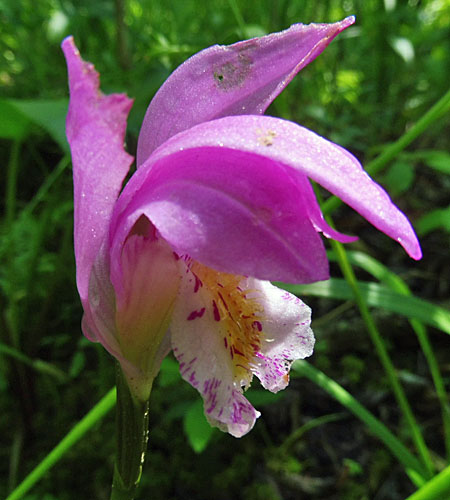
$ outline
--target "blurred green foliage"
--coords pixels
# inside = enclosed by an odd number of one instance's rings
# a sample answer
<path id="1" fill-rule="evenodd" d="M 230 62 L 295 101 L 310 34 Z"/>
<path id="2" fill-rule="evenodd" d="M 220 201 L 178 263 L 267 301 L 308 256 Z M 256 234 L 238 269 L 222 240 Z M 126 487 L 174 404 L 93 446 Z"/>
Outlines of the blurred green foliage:
<path id="1" fill-rule="evenodd" d="M 94 63 L 101 74 L 103 92 L 124 91 L 136 100 L 129 120 L 128 147 L 133 154 L 142 117 L 153 94 L 176 66 L 199 49 L 284 29 L 294 22 L 332 22 L 355 13 L 357 22 L 336 39 L 315 62 L 302 71 L 267 112 L 299 122 L 352 150 L 365 163 L 398 137 L 447 91 L 450 73 L 450 4 L 444 0 L 232 0 L 216 0 L 200 5 L 194 0 L 20 0 L 2 0 L 0 9 L 0 150 L 2 158 L 0 254 L 0 401 L 0 498 L 19 482 L 114 383 L 113 362 L 103 350 L 80 336 L 81 308 L 76 291 L 72 239 L 72 192 L 70 160 L 64 134 L 64 119 L 67 102 L 66 68 L 59 45 L 64 36 L 72 34 L 84 58 Z M 255 389 L 250 397 L 264 411 L 253 432 L 239 441 L 205 427 L 195 391 L 182 382 L 169 357 L 152 395 L 150 451 L 142 480 L 141 499 L 233 499 L 253 500 L 403 498 L 414 489 L 392 458 L 350 415 L 313 426 L 297 440 L 282 448 L 292 432 L 315 418 L 341 411 L 340 406 L 305 379 L 295 379 L 280 399 Z M 420 230 L 425 258 L 413 267 L 401 250 L 344 207 L 335 214 L 340 229 L 361 235 L 361 240 L 353 246 L 369 253 L 400 273 L 417 295 L 444 308 L 449 306 L 450 267 L 448 263 L 449 233 L 450 156 L 448 152 L 449 120 L 440 119 L 378 177 Z M 400 435 L 405 428 L 356 313 L 350 302 L 343 309 L 331 294 L 322 300 L 307 298 L 315 310 L 317 345 L 316 356 L 311 358 Z M 109 415 L 25 498 L 29 499 L 108 498 L 113 456 L 113 414 Z M 439 465 L 443 454 L 442 429 L 438 420 L 439 404 L 417 342 L 405 320 L 377 309 L 375 315 L 390 344 L 399 369 L 420 378 L 404 377 L 405 386 Z M 450 381 L 450 368 L 444 354 L 447 337 L 438 333 L 433 339 L 446 383 Z M 372 279 L 360 270 L 360 280 Z"/>

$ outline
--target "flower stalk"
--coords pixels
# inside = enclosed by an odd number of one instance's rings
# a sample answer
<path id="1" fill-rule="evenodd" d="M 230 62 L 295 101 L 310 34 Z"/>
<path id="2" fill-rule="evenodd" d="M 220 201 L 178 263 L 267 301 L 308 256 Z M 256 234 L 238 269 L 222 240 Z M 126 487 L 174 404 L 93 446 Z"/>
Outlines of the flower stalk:
<path id="1" fill-rule="evenodd" d="M 111 495 L 110 500 L 133 500 L 135 496 L 140 480 L 147 447 L 148 435 L 148 419 L 149 401 L 142 402 L 132 394 L 118 362 L 116 364 L 117 405 L 116 410 L 116 456 Z"/>

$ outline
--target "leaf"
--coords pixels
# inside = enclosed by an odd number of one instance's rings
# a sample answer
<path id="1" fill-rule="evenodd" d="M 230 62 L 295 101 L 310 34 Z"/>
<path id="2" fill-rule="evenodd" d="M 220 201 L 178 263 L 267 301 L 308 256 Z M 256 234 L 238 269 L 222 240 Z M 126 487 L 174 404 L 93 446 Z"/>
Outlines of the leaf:
<path id="1" fill-rule="evenodd" d="M 27 135 L 30 128 L 30 120 L 22 113 L 8 100 L 0 99 L 0 116 L 2 117 L 0 121 L 0 138 L 18 140 L 22 139 Z"/>
<path id="2" fill-rule="evenodd" d="M 397 293 L 385 286 L 375 283 L 358 281 L 358 284 L 362 294 L 367 303 L 373 307 L 377 307 L 411 318 L 415 318 L 450 335 L 450 312 L 449 312 L 438 306 L 414 296 L 408 296 Z M 309 295 L 313 296 L 330 298 L 340 300 L 351 300 L 353 297 L 352 289 L 344 279 L 331 278 L 330 280 L 307 285 L 289 285 L 277 283 L 278 285 L 290 292 L 300 296 Z"/>
<path id="3" fill-rule="evenodd" d="M 386 174 L 382 179 L 382 182 L 386 184 L 389 192 L 394 196 L 396 196 L 408 190 L 411 186 L 414 180 L 415 176 L 414 170 L 411 164 L 406 162 L 396 162 L 391 166 Z"/>
<path id="4" fill-rule="evenodd" d="M 246 24 L 243 30 L 243 34 L 245 38 L 249 38 L 260 37 L 268 34 L 267 32 L 261 25 L 257 24 Z"/>
<path id="5" fill-rule="evenodd" d="M 176 383 L 181 380 L 181 376 L 179 370 L 179 364 L 173 359 L 167 356 L 162 362 L 159 373 L 158 378 L 158 382 L 161 387 L 167 387 Z"/>
<path id="6" fill-rule="evenodd" d="M 66 153 L 70 150 L 66 139 L 65 130 L 65 121 L 68 108 L 68 99 L 64 98 L 55 100 L 8 100 L 9 104 L 14 107 L 31 121 L 41 127 L 52 136 L 52 137 Z"/>
<path id="7" fill-rule="evenodd" d="M 192 448 L 197 453 L 201 453 L 207 446 L 213 434 L 213 429 L 207 421 L 204 415 L 203 408 L 203 402 L 198 398 L 190 407 L 186 414 L 185 414 L 183 423 L 185 433 Z"/>
<path id="8" fill-rule="evenodd" d="M 69 377 L 74 378 L 78 376 L 84 368 L 86 363 L 86 359 L 85 354 L 81 351 L 76 351 L 72 359 L 72 361 L 69 370 Z"/>
<path id="9" fill-rule="evenodd" d="M 427 214 L 423 216 L 416 222 L 416 226 L 417 232 L 421 237 L 437 229 L 442 229 L 450 233 L 450 205 L 446 209 L 438 209 L 434 210 Z"/>
<path id="10" fill-rule="evenodd" d="M 381 440 L 384 444 L 401 463 L 412 480 L 419 484 L 424 482 L 424 478 L 426 474 L 421 464 L 398 439 L 395 435 L 392 434 L 386 426 L 371 413 L 349 393 L 345 389 L 312 365 L 303 360 L 297 360 L 292 366 L 292 370 L 301 376 L 305 376 L 325 391 L 350 411 L 365 424 L 370 431 Z"/>
<path id="11" fill-rule="evenodd" d="M 417 152 L 417 154 L 422 153 L 422 157 L 426 165 L 438 171 L 443 173 L 450 174 L 450 154 L 445 151 L 435 151 L 431 151 Z"/>
<path id="12" fill-rule="evenodd" d="M 361 476 L 364 472 L 362 467 L 359 463 L 352 459 L 348 458 L 344 458 L 343 463 L 343 464 L 346 468 L 348 473 L 351 477 Z"/>
<path id="13" fill-rule="evenodd" d="M 408 161 L 414 161 L 415 164 L 419 161 L 423 163 L 428 167 L 432 168 L 437 171 L 446 174 L 450 174 L 450 155 L 447 151 L 439 150 L 417 150 L 413 152 L 405 152 L 401 154 L 402 159 Z"/>
<path id="14" fill-rule="evenodd" d="M 284 397 L 284 393 L 280 392 L 275 394 L 270 392 L 266 390 L 258 389 L 249 389 L 245 394 L 245 396 L 250 402 L 254 407 L 259 407 L 275 403 Z"/>
<path id="15" fill-rule="evenodd" d="M 402 279 L 377 260 L 363 252 L 353 251 L 347 251 L 347 255 L 351 263 L 363 269 L 392 290 L 403 295 L 412 295 L 408 287 Z M 336 262 L 337 258 L 335 252 L 331 250 L 332 251 L 327 251 L 327 255 L 330 260 Z"/>

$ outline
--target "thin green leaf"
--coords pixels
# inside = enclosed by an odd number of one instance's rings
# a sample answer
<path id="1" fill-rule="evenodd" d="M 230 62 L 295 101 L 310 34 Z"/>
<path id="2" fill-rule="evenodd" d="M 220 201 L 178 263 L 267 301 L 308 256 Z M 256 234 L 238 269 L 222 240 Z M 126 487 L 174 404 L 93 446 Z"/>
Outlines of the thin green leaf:
<path id="1" fill-rule="evenodd" d="M 401 384 L 385 343 L 383 337 L 379 331 L 370 311 L 366 300 L 357 280 L 343 244 L 337 241 L 331 240 L 331 244 L 337 258 L 341 271 L 352 291 L 356 303 L 359 309 L 369 335 L 394 393 L 395 397 L 408 425 L 411 437 L 415 445 L 427 473 L 426 478 L 429 479 L 434 474 L 434 465 L 420 428 L 413 413 L 405 393 Z M 327 216 L 327 223 L 332 224 L 331 218 Z"/>
<path id="2" fill-rule="evenodd" d="M 183 424 L 185 433 L 192 448 L 197 453 L 201 453 L 207 446 L 212 436 L 213 429 L 204 416 L 203 404 L 201 400 L 197 399 L 190 407 L 184 417 Z"/>
<path id="3" fill-rule="evenodd" d="M 324 415 L 310 420 L 303 425 L 294 430 L 283 442 L 279 447 L 279 451 L 287 454 L 292 446 L 302 438 L 305 433 L 313 429 L 328 423 L 337 421 L 341 420 L 346 417 L 346 413 L 331 413 L 333 414 Z"/>
<path id="4" fill-rule="evenodd" d="M 417 485 L 424 484 L 424 480 L 426 473 L 420 463 L 398 439 L 392 434 L 390 430 L 341 386 L 327 376 L 322 372 L 305 361 L 299 360 L 292 364 L 292 372 L 296 373 L 301 376 L 305 376 L 324 390 L 361 420 L 371 431 L 375 435 L 380 439 L 405 468 L 407 473 L 413 482 Z"/>
<path id="5" fill-rule="evenodd" d="M 68 380 L 68 377 L 65 372 L 64 372 L 57 367 L 49 363 L 39 359 L 32 359 L 27 356 L 17 349 L 0 342 L 0 353 L 5 354 L 17 360 L 30 367 L 36 371 L 43 374 L 53 376 L 57 381 L 64 382 Z"/>
<path id="6" fill-rule="evenodd" d="M 442 500 L 450 498 L 450 466 L 447 466 L 445 469 L 426 483 L 417 491 L 405 500 Z"/>
<path id="7" fill-rule="evenodd" d="M 49 100 L 40 99 L 38 100 L 10 100 L 9 103 L 13 106 L 31 121 L 40 126 L 51 135 L 54 140 L 59 144 L 63 151 L 68 152 L 69 148 L 66 138 L 65 131 L 65 123 L 68 106 L 68 99 L 64 98 L 65 99 Z"/>
<path id="8" fill-rule="evenodd" d="M 402 154 L 402 157 L 411 160 L 421 160 L 426 166 L 430 167 L 439 172 L 446 174 L 450 174 L 450 155 L 447 151 L 431 150 L 417 150 L 417 151 Z"/>
<path id="9" fill-rule="evenodd" d="M 440 229 L 450 232 L 450 206 L 446 207 L 448 208 L 434 210 L 420 218 L 415 225 L 416 225 L 417 232 L 421 237 L 435 230 Z"/>
<path id="10" fill-rule="evenodd" d="M 396 141 L 384 149 L 382 153 L 366 165 L 366 171 L 372 176 L 380 171 L 401 152 L 427 129 L 433 123 L 450 110 L 450 90 L 448 90 L 425 114 Z M 341 200 L 335 196 L 331 196 L 321 207 L 324 214 L 330 214 L 335 209 L 342 204 Z"/>
<path id="11" fill-rule="evenodd" d="M 450 313 L 442 308 L 422 299 L 412 296 L 408 296 L 402 295 L 393 291 L 387 287 L 376 283 L 358 282 L 364 299 L 370 306 L 380 308 L 411 318 L 415 318 L 431 326 L 439 329 L 450 335 Z M 278 283 L 279 286 L 297 295 L 304 296 L 314 296 L 334 299 L 339 300 L 348 300 L 353 298 L 353 293 L 351 288 L 344 279 L 332 278 L 330 280 L 307 285 L 294 285 Z"/>
<path id="12" fill-rule="evenodd" d="M 112 388 L 73 428 L 59 443 L 26 477 L 9 495 L 5 500 L 20 500 L 26 492 L 30 490 L 72 447 L 98 422 L 114 407 L 116 400 L 116 389 Z"/>
<path id="13" fill-rule="evenodd" d="M 412 295 L 406 283 L 397 275 L 391 271 L 379 261 L 365 253 L 356 251 L 347 251 L 346 253 L 349 260 L 352 265 L 355 265 L 361 268 L 370 274 L 375 278 L 393 290 L 401 294 Z M 333 261 L 337 260 L 336 253 L 332 250 L 327 252 L 328 258 Z"/>
<path id="14" fill-rule="evenodd" d="M 13 105 L 12 105 L 10 101 L 4 99 L 0 99 L 0 116 L 2 117 L 0 121 L 0 138 L 20 140 L 26 136 L 30 128 L 30 120 Z"/>
<path id="15" fill-rule="evenodd" d="M 429 367 L 440 403 L 444 427 L 445 444 L 448 458 L 450 458 L 450 409 L 449 400 L 442 377 L 437 360 L 428 337 L 427 331 L 424 325 L 416 319 L 409 319 L 410 323 L 417 337 Z M 399 277 L 378 261 L 365 253 L 348 251 L 347 256 L 351 264 L 356 265 L 360 267 L 393 290 L 403 295 L 411 296 L 412 294 L 406 283 Z M 328 254 L 330 260 L 336 260 L 337 256 L 332 250 Z"/>

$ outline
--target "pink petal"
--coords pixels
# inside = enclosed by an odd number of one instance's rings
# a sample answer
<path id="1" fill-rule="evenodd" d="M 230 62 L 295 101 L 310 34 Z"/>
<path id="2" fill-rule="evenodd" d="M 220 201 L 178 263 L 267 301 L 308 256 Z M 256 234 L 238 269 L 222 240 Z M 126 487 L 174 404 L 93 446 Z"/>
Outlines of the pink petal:
<path id="1" fill-rule="evenodd" d="M 322 232 L 326 238 L 330 238 L 343 243 L 349 243 L 358 240 L 358 237 L 350 236 L 338 232 L 328 225 L 324 218 L 311 185 L 308 179 L 305 175 L 299 173 L 296 177 L 303 200 L 304 204 L 307 209 L 309 218 L 316 230 Z"/>
<path id="2" fill-rule="evenodd" d="M 356 158 L 342 148 L 294 123 L 267 116 L 241 116 L 225 118 L 201 124 L 172 138 L 157 150 L 132 180 L 118 203 L 119 210 L 124 209 L 131 195 L 135 197 L 136 203 L 145 206 L 151 220 L 155 210 L 154 222 L 165 238 L 189 255 L 195 253 L 198 260 L 209 264 L 210 257 L 207 248 L 211 240 L 208 235 L 219 236 L 214 228 L 218 220 L 203 202 L 203 197 L 193 200 L 190 189 L 178 189 L 182 182 L 190 186 L 191 180 L 217 190 L 235 196 L 255 214 L 265 206 L 264 217 L 258 219 L 258 223 L 249 229 L 248 219 L 240 226 L 241 236 L 236 246 L 241 249 L 229 254 L 231 243 L 227 244 L 228 232 L 222 235 L 223 253 L 217 246 L 214 266 L 229 271 L 231 266 L 238 266 L 234 272 L 267 279 L 275 276 L 261 275 L 257 264 L 245 271 L 239 265 L 240 258 L 245 263 L 245 249 L 248 244 L 252 252 L 258 244 L 274 248 L 276 236 L 290 243 L 300 262 L 309 262 L 308 247 L 298 245 L 292 235 L 286 234 L 293 226 L 295 219 L 304 227 L 305 209 L 300 202 L 295 208 L 295 203 L 305 195 L 305 189 L 298 181 L 298 172 L 312 178 L 356 210 L 376 227 L 401 244 L 412 258 L 419 259 L 422 253 L 417 238 L 407 218 L 392 202 L 387 193 L 367 175 Z M 169 213 L 165 219 L 158 210 L 158 204 L 179 206 L 179 210 L 173 209 L 171 213 L 182 212 L 182 206 L 188 204 L 190 212 L 185 214 L 183 223 L 199 229 L 184 244 L 175 233 L 170 234 L 167 229 L 179 231 Z M 267 220 L 274 221 L 270 238 L 263 242 L 255 243 L 247 240 L 245 232 L 251 230 Z M 175 197 L 171 199 L 169 186 L 177 183 Z M 273 198 L 260 196 L 267 189 L 273 189 Z M 205 179 L 197 181 L 195 171 L 198 167 Z M 267 258 L 261 265 L 270 267 L 274 264 Z M 138 209 L 130 204 L 123 214 Z M 158 196 L 157 184 L 161 185 L 161 196 Z M 221 197 L 214 209 L 220 209 Z M 287 266 L 294 262 L 286 260 Z M 296 277 L 293 269 L 291 279 Z M 283 260 L 288 252 L 285 248 Z"/>
<path id="3" fill-rule="evenodd" d="M 179 255 L 186 254 L 210 267 L 226 272 L 248 275 L 264 279 L 294 282 L 311 282 L 328 278 L 328 264 L 322 241 L 310 221 L 297 186 L 286 172 L 283 166 L 264 157 L 236 149 L 200 147 L 163 156 L 155 153 L 155 164 L 148 164 L 136 172 L 119 199 L 112 224 L 111 275 L 116 290 L 120 285 L 120 270 L 116 265 L 122 244 L 134 222 L 144 213 Z"/>
<path id="4" fill-rule="evenodd" d="M 295 282 L 327 279 L 327 267 L 324 251 L 311 222 L 332 236 L 337 236 L 319 220 L 318 209 L 305 208 L 305 201 L 313 200 L 310 188 L 298 175 L 309 176 L 341 198 L 383 232 L 400 242 L 413 258 L 421 258 L 419 243 L 407 218 L 392 202 L 386 192 L 366 174 L 357 160 L 350 153 L 310 131 L 290 122 L 266 116 L 238 116 L 203 123 L 170 139 L 153 154 L 142 168 L 138 170 L 125 188 L 117 203 L 112 224 L 111 254 L 112 258 L 112 279 L 119 281 L 120 271 L 114 267 L 122 245 L 131 227 L 143 212 L 179 254 L 188 254 L 206 265 L 228 272 L 266 279 Z"/>
<path id="5" fill-rule="evenodd" d="M 109 278 L 110 273 L 109 269 L 108 260 L 104 258 L 105 252 L 105 245 L 103 244 L 100 250 L 99 255 L 95 261 L 90 276 L 88 294 L 89 299 L 84 307 L 84 314 L 82 324 L 83 332 L 90 340 L 94 340 L 100 342 L 110 354 L 114 356 L 121 364 L 125 372 L 132 374 L 136 374 L 136 368 L 124 358 L 118 339 L 118 334 L 115 319 L 116 310 L 115 297 L 115 293 Z"/>
<path id="6" fill-rule="evenodd" d="M 100 342 L 114 356 L 119 358 L 121 353 L 120 347 L 117 341 L 117 337 L 115 321 L 115 293 L 109 278 L 110 273 L 108 260 L 104 258 L 105 252 L 105 245 L 102 245 L 100 252 L 92 267 L 90 275 L 88 293 L 89 300 L 87 305 L 84 309 L 84 313 L 82 323 L 83 332 L 87 338 Z"/>
<path id="7" fill-rule="evenodd" d="M 319 55 L 336 36 L 354 22 L 354 17 L 348 17 L 342 21 L 332 24 L 296 24 L 284 31 L 259 38 L 239 42 L 229 46 L 213 46 L 195 55 L 179 67 L 167 80 L 152 100 L 146 114 L 138 141 L 137 162 L 139 167 L 156 148 L 172 136 L 199 123 L 230 115 L 253 114 L 262 114 L 298 72 Z"/>
<path id="8" fill-rule="evenodd" d="M 104 256 L 104 245 L 101 249 L 92 269 L 89 286 L 89 300 L 83 319 L 83 331 L 88 338 L 98 340 L 120 363 L 134 394 L 144 400 L 148 399 L 149 392 L 153 380 L 159 370 L 161 362 L 170 350 L 170 335 L 168 331 L 172 311 L 177 294 L 180 278 L 179 264 L 168 244 L 156 235 L 155 231 L 148 222 L 144 225 L 135 225 L 121 252 L 120 264 L 123 272 L 123 285 L 119 296 L 111 284 L 108 260 Z M 144 233 L 140 231 L 142 227 L 150 229 Z"/>
<path id="9" fill-rule="evenodd" d="M 103 240 L 106 235 L 113 207 L 121 188 L 123 180 L 133 159 L 123 149 L 127 115 L 133 102 L 121 93 L 105 96 L 99 91 L 99 77 L 92 64 L 83 62 L 71 36 L 63 40 L 62 47 L 67 61 L 69 76 L 70 100 L 66 126 L 67 136 L 71 148 L 74 180 L 74 225 L 75 255 L 77 267 L 77 285 L 84 306 L 86 307 L 90 272 Z"/>
<path id="10" fill-rule="evenodd" d="M 117 338 L 124 358 L 135 367 L 133 376 L 129 382 L 130 386 L 142 400 L 147 400 L 151 384 L 158 371 L 162 360 L 160 349 L 168 330 L 180 280 L 180 274 L 178 261 L 169 245 L 151 229 L 147 234 L 134 233 L 127 240 L 121 253 L 121 266 L 123 273 L 123 288 L 120 293 L 116 293 L 115 321 Z"/>

